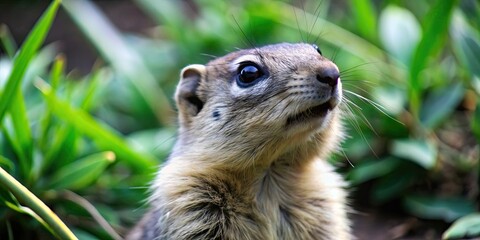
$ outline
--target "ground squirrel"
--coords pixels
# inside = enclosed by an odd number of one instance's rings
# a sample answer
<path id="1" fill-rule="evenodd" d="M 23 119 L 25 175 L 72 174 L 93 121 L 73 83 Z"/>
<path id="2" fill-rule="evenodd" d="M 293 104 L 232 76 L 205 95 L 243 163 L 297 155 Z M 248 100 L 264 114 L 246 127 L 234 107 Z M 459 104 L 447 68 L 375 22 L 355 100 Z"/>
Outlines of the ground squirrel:
<path id="1" fill-rule="evenodd" d="M 162 167 L 152 185 L 151 209 L 129 235 L 129 239 L 351 239 L 350 228 L 347 212 L 345 185 L 344 181 L 325 160 L 329 153 L 336 149 L 342 137 L 339 104 L 342 98 L 342 88 L 337 66 L 325 57 L 316 45 L 282 43 L 246 50 L 240 50 L 213 60 L 206 65 L 190 65 L 182 70 L 175 97 L 179 113 L 179 132 L 177 141 L 168 160 Z"/>

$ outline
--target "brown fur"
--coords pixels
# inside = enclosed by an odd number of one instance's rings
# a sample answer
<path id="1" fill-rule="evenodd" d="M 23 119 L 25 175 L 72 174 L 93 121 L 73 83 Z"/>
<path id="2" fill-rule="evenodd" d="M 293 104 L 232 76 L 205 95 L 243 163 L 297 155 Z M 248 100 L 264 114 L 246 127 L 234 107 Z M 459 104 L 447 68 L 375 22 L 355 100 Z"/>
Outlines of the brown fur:
<path id="1" fill-rule="evenodd" d="M 318 72 L 337 67 L 333 63 L 319 54 L 312 45 L 283 43 L 255 49 L 238 51 L 212 61 L 206 65 L 193 65 L 183 69 L 176 95 L 180 126 L 178 140 L 167 163 L 162 167 L 152 185 L 151 210 L 129 235 L 128 239 L 351 239 L 346 202 L 345 183 L 324 159 L 336 148 L 342 137 L 342 130 L 338 107 L 333 108 L 325 117 L 289 124 L 289 118 L 329 99 L 337 105 L 341 98 L 341 83 L 335 96 L 330 87 L 315 80 Z M 238 73 L 239 60 L 254 62 L 267 72 L 267 78 L 253 86 L 242 89 L 235 85 L 235 78 Z"/>

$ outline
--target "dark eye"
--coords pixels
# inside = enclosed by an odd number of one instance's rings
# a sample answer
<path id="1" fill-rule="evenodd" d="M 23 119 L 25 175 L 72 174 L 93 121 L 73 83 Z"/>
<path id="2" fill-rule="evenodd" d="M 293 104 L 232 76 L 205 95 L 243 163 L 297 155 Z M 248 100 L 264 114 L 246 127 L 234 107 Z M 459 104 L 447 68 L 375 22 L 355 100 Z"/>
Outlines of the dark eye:
<path id="1" fill-rule="evenodd" d="M 319 54 L 323 56 L 323 55 L 320 49 L 317 45 L 313 44 L 312 45 Z"/>
<path id="2" fill-rule="evenodd" d="M 238 70 L 237 81 L 237 85 L 241 87 L 247 87 L 251 86 L 255 84 L 257 80 L 264 76 L 264 74 L 257 65 L 251 63 L 247 63 L 249 64 L 241 65 Z"/>

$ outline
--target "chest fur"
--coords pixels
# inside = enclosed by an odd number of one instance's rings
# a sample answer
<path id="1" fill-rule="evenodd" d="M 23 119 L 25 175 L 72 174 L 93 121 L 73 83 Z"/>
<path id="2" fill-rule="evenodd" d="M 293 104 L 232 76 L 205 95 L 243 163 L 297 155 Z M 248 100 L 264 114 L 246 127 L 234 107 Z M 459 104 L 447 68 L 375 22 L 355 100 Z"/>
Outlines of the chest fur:
<path id="1" fill-rule="evenodd" d="M 344 215 L 338 213 L 343 213 L 345 209 L 341 182 L 330 186 L 317 177 L 311 177 L 285 170 L 267 171 L 261 178 L 252 182 L 247 180 L 234 180 L 230 178 L 202 177 L 185 180 L 184 184 L 176 186 L 174 194 L 161 200 L 157 212 L 157 227 L 160 236 L 170 239 L 331 239 L 343 239 L 337 234 L 348 229 L 348 223 Z M 323 177 L 331 177 L 340 180 L 333 172 L 318 173 Z M 250 186 L 246 188 L 245 181 Z"/>

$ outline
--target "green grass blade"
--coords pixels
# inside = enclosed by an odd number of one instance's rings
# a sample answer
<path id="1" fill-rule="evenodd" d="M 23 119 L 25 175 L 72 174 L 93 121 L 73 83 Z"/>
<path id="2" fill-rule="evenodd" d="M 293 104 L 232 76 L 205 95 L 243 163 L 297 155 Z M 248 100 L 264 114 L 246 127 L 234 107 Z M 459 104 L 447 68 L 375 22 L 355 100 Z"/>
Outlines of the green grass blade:
<path id="1" fill-rule="evenodd" d="M 22 206 L 18 203 L 16 204 L 6 201 L 5 204 L 7 207 L 19 213 L 28 215 L 33 218 L 43 226 L 51 233 L 56 237 L 59 238 L 59 237 L 53 229 L 37 214 L 31 209 L 27 207 Z"/>
<path id="2" fill-rule="evenodd" d="M 140 154 L 132 150 L 130 146 L 127 145 L 120 135 L 100 124 L 86 112 L 80 109 L 74 108 L 67 103 L 59 99 L 54 95 L 50 86 L 44 82 L 38 82 L 36 84 L 46 99 L 48 104 L 56 116 L 74 126 L 77 131 L 88 136 L 101 146 L 116 153 L 117 155 L 134 169 L 138 171 L 147 172 L 153 172 L 156 161 L 154 157 L 144 154 Z"/>
<path id="3" fill-rule="evenodd" d="M 60 1 L 54 1 L 45 12 L 30 33 L 22 46 L 18 55 L 14 60 L 12 71 L 7 81 L 5 88 L 1 94 L 0 92 L 0 122 L 2 122 L 4 116 L 12 102 L 23 77 L 30 62 L 39 48 L 42 44 L 49 30 L 55 16 L 60 3 Z"/>
<path id="4" fill-rule="evenodd" d="M 16 44 L 7 26 L 3 24 L 1 24 L 0 27 L 0 41 L 2 44 L 5 51 L 10 58 L 13 59 L 17 48 Z"/>
<path id="5" fill-rule="evenodd" d="M 355 17 L 356 28 L 360 31 L 361 35 L 374 42 L 377 38 L 377 21 L 376 23 L 377 16 L 374 9 L 373 2 L 368 0 L 352 0 L 351 3 L 351 7 Z"/>
<path id="6" fill-rule="evenodd" d="M 50 210 L 45 204 L 26 188 L 5 171 L 3 168 L 0 168 L 0 186 L 2 186 L 9 190 L 17 199 L 31 209 L 46 222 L 61 239 L 77 239 L 75 236 L 68 228 L 58 217 L 55 213 Z"/>
<path id="7" fill-rule="evenodd" d="M 19 151 L 22 151 L 21 156 L 23 156 L 23 161 L 19 164 L 23 165 L 20 167 L 27 182 L 31 182 L 31 174 L 33 170 L 33 140 L 30 126 L 29 121 L 27 116 L 27 112 L 22 92 L 18 88 L 12 102 L 10 109 L 16 141 L 20 147 Z"/>
<path id="8" fill-rule="evenodd" d="M 77 160 L 58 169 L 52 177 L 48 188 L 78 190 L 86 187 L 97 179 L 103 172 L 115 159 L 115 153 L 108 151 L 103 153 L 93 154 L 88 156 L 84 158 Z"/>
<path id="9" fill-rule="evenodd" d="M 447 1 L 441 0 L 437 0 L 431 8 L 424 21 L 425 23 L 423 30 L 423 35 L 413 55 L 410 67 L 409 92 L 410 98 L 410 109 L 415 118 L 418 119 L 418 113 L 419 115 L 421 93 L 423 88 L 421 79 L 420 78 L 420 73 L 425 67 L 429 58 L 437 51 L 442 49 L 441 45 L 444 41 L 447 34 L 451 16 L 458 1 L 456 0 Z"/>
<path id="10" fill-rule="evenodd" d="M 97 70 L 89 80 L 89 85 L 85 93 L 84 92 L 84 97 L 81 103 L 80 108 L 86 111 L 88 111 L 91 109 L 95 94 L 102 79 L 107 79 L 108 77 L 107 76 L 108 72 L 104 69 L 99 69 L 101 70 Z"/>
<path id="11" fill-rule="evenodd" d="M 12 148 L 15 153 L 17 158 L 20 163 L 20 169 L 17 170 L 19 170 L 21 175 L 24 176 L 23 174 L 28 172 L 30 170 L 26 168 L 29 164 L 26 164 L 27 160 L 27 156 L 25 156 L 20 143 L 17 138 L 13 137 L 15 136 L 13 124 L 9 120 L 11 119 L 6 118 L 3 124 L 4 125 L 0 125 L 1 128 L 6 141 L 10 144 Z"/>
<path id="12" fill-rule="evenodd" d="M 85 34 L 97 48 L 105 59 L 111 64 L 114 69 L 129 81 L 132 85 L 142 96 L 144 100 L 160 122 L 167 126 L 171 124 L 170 117 L 173 112 L 168 99 L 161 88 L 157 84 L 154 76 L 145 64 L 139 54 L 133 49 L 127 45 L 118 31 L 112 25 L 91 2 L 83 0 L 65 0 L 63 3 L 64 8 Z"/>

